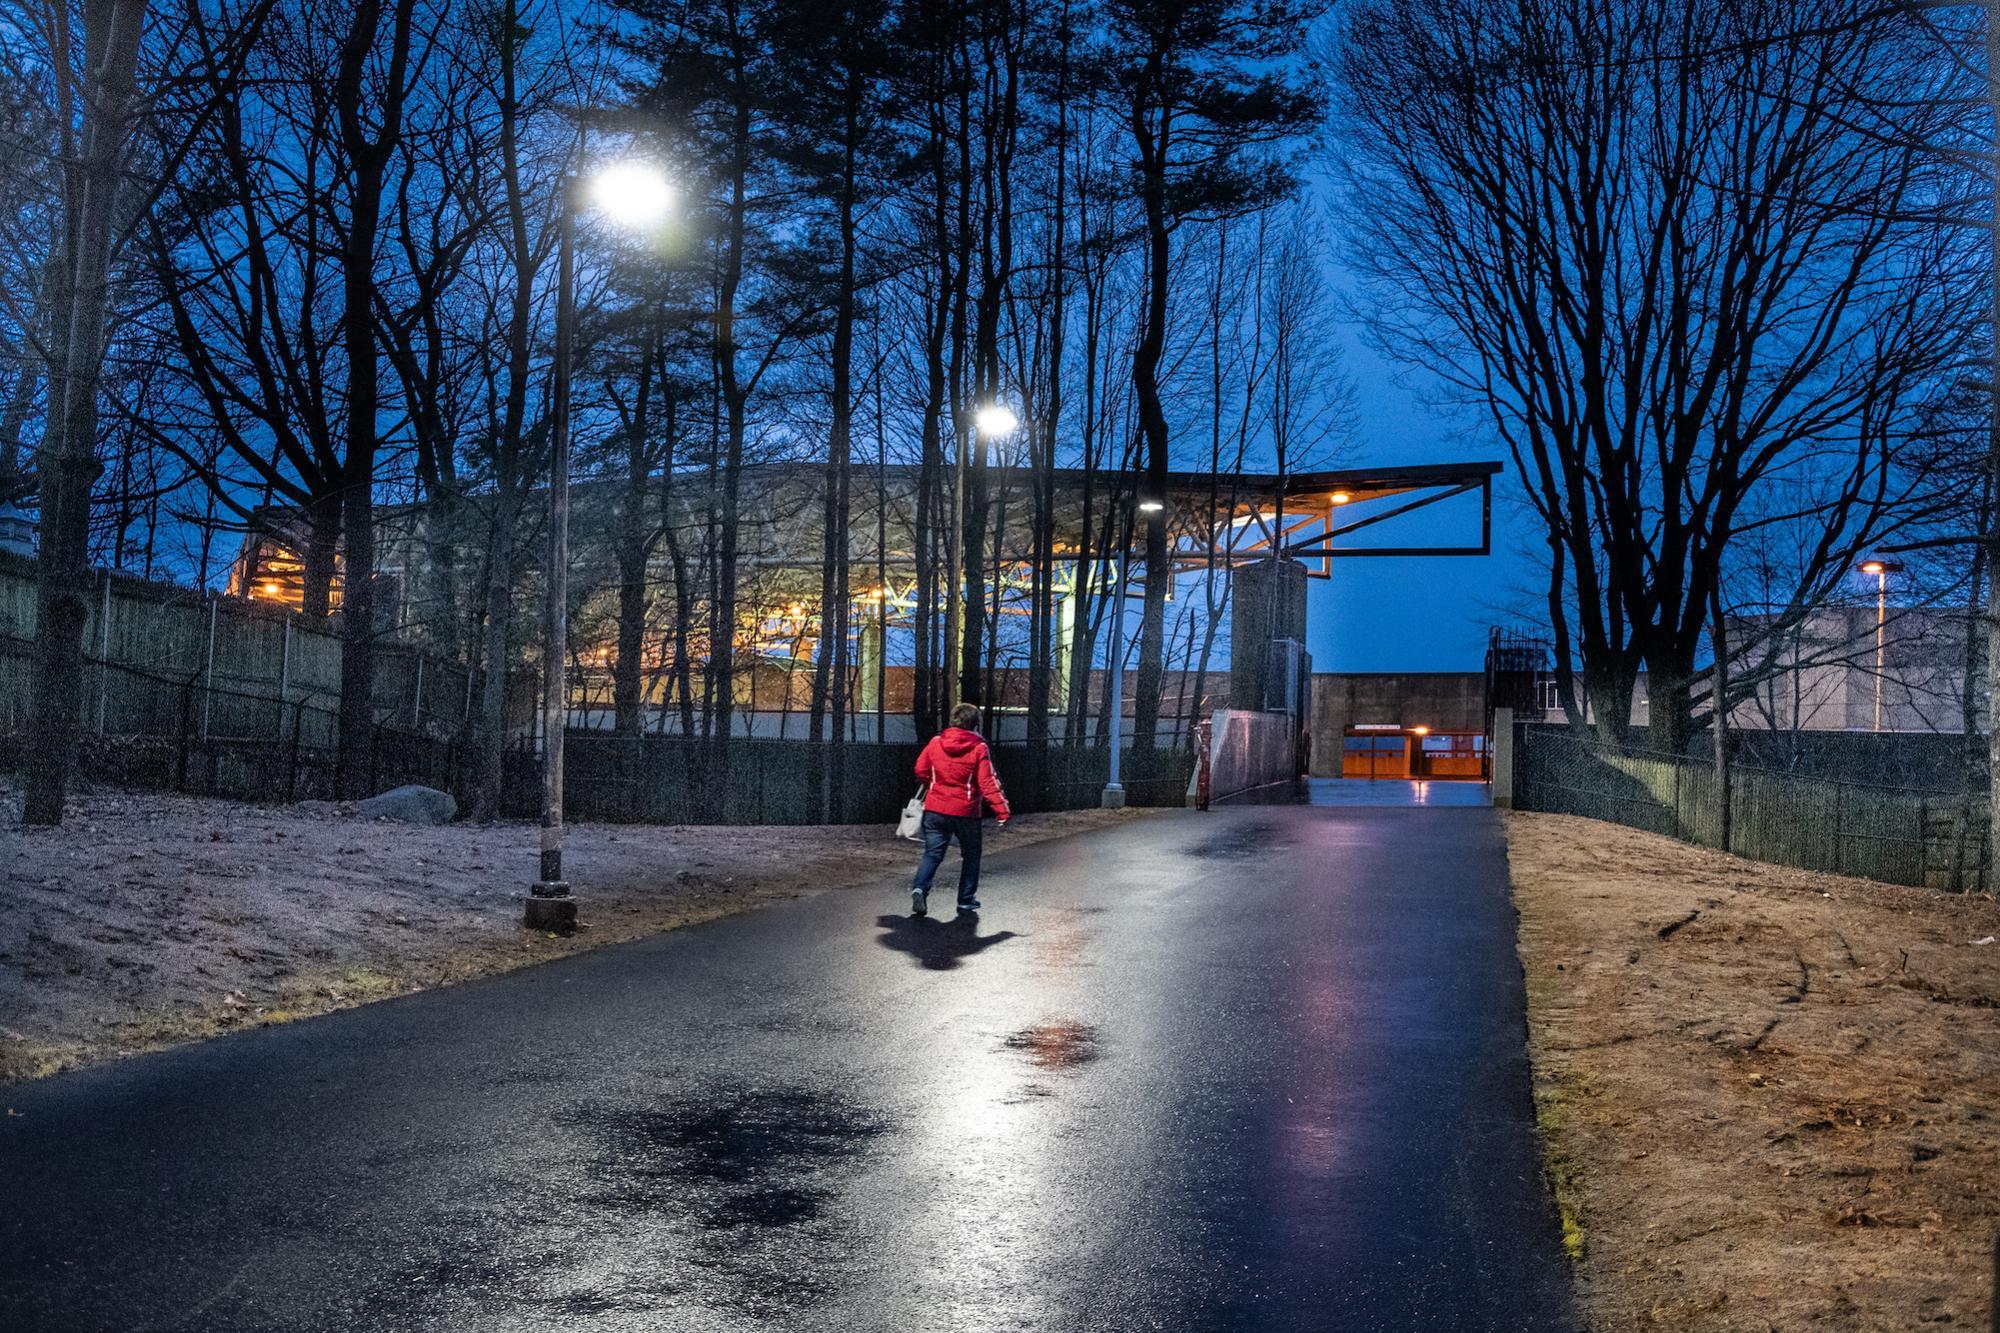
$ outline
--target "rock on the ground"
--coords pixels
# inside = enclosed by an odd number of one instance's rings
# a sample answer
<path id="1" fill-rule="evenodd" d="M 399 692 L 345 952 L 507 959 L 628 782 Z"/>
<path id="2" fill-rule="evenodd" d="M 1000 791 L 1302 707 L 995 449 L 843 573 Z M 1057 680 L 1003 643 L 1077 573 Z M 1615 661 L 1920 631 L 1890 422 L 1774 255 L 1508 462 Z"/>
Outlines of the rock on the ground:
<path id="1" fill-rule="evenodd" d="M 448 793 L 419 785 L 404 785 L 360 802 L 356 807 L 356 814 L 365 818 L 378 818 L 407 823 L 438 825 L 450 822 L 457 814 L 456 800 Z"/>

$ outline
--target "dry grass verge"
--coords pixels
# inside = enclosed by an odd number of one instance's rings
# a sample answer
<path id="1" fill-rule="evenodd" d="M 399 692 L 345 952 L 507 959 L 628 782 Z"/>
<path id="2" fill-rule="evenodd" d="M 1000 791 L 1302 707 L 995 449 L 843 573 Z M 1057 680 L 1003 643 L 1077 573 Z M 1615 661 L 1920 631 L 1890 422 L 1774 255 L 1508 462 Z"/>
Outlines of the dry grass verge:
<path id="1" fill-rule="evenodd" d="M 538 828 L 524 823 L 415 827 L 200 798 L 105 792 L 77 797 L 59 830 L 21 830 L 17 792 L 0 786 L 0 1081 L 44 1075 L 119 1054 L 158 1048 L 240 1027 L 282 1022 L 431 986 L 460 981 L 648 935 L 830 887 L 868 886 L 899 902 L 916 849 L 881 826 L 783 827 L 572 826 L 565 866 L 579 887 L 582 929 L 568 940 L 520 929 L 520 901 L 537 862 Z M 1143 815 L 1079 811 L 1020 818 L 988 847 L 998 851 Z"/>
<path id="2" fill-rule="evenodd" d="M 1993 1242 L 2000 1219 L 2000 943 L 2000 909 L 1990 895 L 1958 896 L 1765 865 L 1572 816 L 1508 815 L 1509 845 L 1527 984 L 1538 1109 L 1585 1310 L 1598 1333 L 1632 1330 L 1982 1330 L 1989 1325 Z"/>

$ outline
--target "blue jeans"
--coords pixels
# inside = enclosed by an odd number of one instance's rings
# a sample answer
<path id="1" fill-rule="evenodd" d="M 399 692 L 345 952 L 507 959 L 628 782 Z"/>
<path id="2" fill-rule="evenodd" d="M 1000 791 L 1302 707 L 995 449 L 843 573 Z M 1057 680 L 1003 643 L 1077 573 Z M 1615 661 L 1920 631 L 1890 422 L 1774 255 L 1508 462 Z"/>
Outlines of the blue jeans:
<path id="1" fill-rule="evenodd" d="M 937 870 L 952 839 L 957 838 L 962 855 L 957 898 L 962 903 L 974 900 L 977 891 L 982 845 L 982 826 L 980 818 L 952 816 L 926 810 L 922 817 L 923 851 L 913 884 L 913 891 L 929 894 Z"/>

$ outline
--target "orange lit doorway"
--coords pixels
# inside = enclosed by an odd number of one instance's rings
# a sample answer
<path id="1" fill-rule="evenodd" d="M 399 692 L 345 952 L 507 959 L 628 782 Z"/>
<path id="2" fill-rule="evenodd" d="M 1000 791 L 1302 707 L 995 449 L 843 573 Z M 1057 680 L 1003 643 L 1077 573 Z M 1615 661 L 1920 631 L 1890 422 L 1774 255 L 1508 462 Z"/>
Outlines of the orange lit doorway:
<path id="1" fill-rule="evenodd" d="M 1443 779 L 1484 780 L 1487 776 L 1486 738 L 1480 733 L 1435 732 L 1422 725 L 1406 727 L 1399 724 L 1360 724 L 1347 727 L 1343 740 L 1342 776 L 1348 778 L 1391 779 Z"/>

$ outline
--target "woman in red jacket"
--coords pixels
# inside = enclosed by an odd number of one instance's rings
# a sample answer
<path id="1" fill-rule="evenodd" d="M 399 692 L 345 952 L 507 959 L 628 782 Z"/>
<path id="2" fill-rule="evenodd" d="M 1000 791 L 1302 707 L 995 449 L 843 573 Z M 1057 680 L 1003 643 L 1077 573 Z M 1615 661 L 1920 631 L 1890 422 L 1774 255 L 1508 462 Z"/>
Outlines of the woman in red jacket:
<path id="1" fill-rule="evenodd" d="M 982 847 L 982 803 L 994 811 L 1003 830 L 1010 819 L 1010 809 L 992 763 L 989 747 L 978 733 L 979 708 L 962 702 L 951 711 L 952 725 L 930 741 L 915 763 L 916 776 L 927 785 L 922 822 L 924 848 L 911 893 L 913 915 L 927 915 L 927 899 L 936 871 L 953 837 L 959 842 L 961 862 L 957 907 L 960 912 L 976 912 L 980 906 L 976 895 Z"/>

